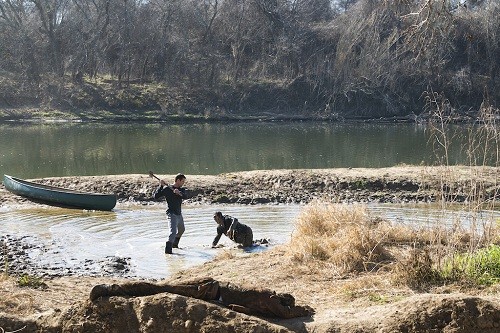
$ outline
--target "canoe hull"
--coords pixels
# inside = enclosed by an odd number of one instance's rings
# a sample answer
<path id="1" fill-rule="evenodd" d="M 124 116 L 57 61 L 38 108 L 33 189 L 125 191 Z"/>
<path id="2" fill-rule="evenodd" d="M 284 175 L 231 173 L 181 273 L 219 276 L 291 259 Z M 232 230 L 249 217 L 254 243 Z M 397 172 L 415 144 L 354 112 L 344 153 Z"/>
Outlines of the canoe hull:
<path id="1" fill-rule="evenodd" d="M 6 189 L 15 194 L 39 201 L 49 204 L 59 206 L 79 208 L 90 210 L 103 210 L 108 211 L 113 209 L 116 204 L 116 194 L 87 193 L 35 183 L 16 178 L 5 174 L 3 183 Z"/>

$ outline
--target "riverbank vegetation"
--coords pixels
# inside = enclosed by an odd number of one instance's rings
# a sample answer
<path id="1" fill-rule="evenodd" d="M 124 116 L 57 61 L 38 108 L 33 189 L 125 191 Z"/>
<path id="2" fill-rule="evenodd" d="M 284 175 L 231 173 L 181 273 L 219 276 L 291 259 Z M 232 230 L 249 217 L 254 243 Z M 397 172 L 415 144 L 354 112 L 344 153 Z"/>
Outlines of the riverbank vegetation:
<path id="1" fill-rule="evenodd" d="M 298 217 L 287 252 L 299 266 L 316 266 L 315 271 L 325 271 L 337 277 L 380 272 L 391 272 L 391 284 L 407 286 L 419 290 L 428 290 L 437 286 L 454 284 L 457 288 L 479 288 L 496 284 L 500 281 L 500 261 L 498 261 L 500 250 L 500 224 L 486 214 L 482 214 L 482 227 L 478 230 L 473 226 L 467 227 L 464 221 L 456 221 L 451 225 L 444 219 L 430 225 L 408 225 L 399 222 L 386 220 L 368 213 L 365 206 L 357 205 L 333 204 L 319 201 L 307 206 Z"/>
<path id="2" fill-rule="evenodd" d="M 429 126 L 432 133 L 430 141 L 434 148 L 437 164 L 441 166 L 433 176 L 439 185 L 426 184 L 430 178 L 423 174 L 419 187 L 433 186 L 439 188 L 436 200 L 441 209 L 440 217 L 434 223 L 411 226 L 371 216 L 364 206 L 339 204 L 328 201 L 318 201 L 306 207 L 298 218 L 287 252 L 299 263 L 307 266 L 316 265 L 338 276 L 383 271 L 390 272 L 393 285 L 402 285 L 418 290 L 428 290 L 437 286 L 454 284 L 458 288 L 481 288 L 498 284 L 500 280 L 500 222 L 489 213 L 497 210 L 500 192 L 498 172 L 493 177 L 493 186 L 485 185 L 483 171 L 486 165 L 494 166 L 497 170 L 500 165 L 500 135 L 497 124 L 498 112 L 489 105 L 482 105 L 477 124 L 470 126 L 466 140 L 457 140 L 455 128 L 450 125 L 456 115 L 448 100 L 440 94 L 430 92 L 426 97 Z M 469 175 L 464 183 L 456 180 L 458 176 L 448 157 L 449 149 L 458 142 L 467 142 L 462 148 L 469 160 Z M 461 209 L 466 214 L 454 216 L 450 212 Z M 487 186 L 493 191 L 488 194 Z"/>
<path id="3" fill-rule="evenodd" d="M 222 0 L 134 1 L 99 0 L 90 2 L 50 0 L 10 1 L 0 1 L 0 119 L 47 118 L 138 120 L 164 119 L 270 117 L 309 119 L 327 119 L 393 117 L 412 121 L 423 116 L 426 93 L 433 91 L 444 96 L 458 116 L 475 118 L 483 102 L 497 109 L 500 104 L 500 24 L 499 20 L 500 4 L 494 0 L 391 0 L 383 1 L 361 0 L 284 0 L 272 1 L 256 0 L 226 1 Z"/>

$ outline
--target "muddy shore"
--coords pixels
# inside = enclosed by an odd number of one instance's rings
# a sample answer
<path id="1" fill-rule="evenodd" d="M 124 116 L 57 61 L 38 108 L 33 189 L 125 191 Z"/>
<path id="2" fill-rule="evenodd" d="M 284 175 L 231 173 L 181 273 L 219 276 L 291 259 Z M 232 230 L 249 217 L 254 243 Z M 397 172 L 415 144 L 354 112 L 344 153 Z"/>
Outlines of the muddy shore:
<path id="1" fill-rule="evenodd" d="M 0 279 L 0 331 L 43 332 L 201 332 L 421 332 L 439 331 L 460 332 L 497 332 L 500 326 L 500 290 L 493 288 L 467 291 L 451 288 L 416 291 L 407 287 L 391 285 L 389 277 L 384 272 L 358 276 L 336 276 L 328 269 L 298 267 L 285 256 L 282 246 L 262 253 L 249 255 L 228 253 L 206 264 L 184 271 L 173 277 L 172 281 L 209 276 L 220 280 L 256 286 L 265 286 L 279 292 L 290 292 L 296 297 L 297 303 L 311 305 L 316 311 L 315 317 L 283 320 L 274 320 L 239 314 L 214 304 L 175 295 L 166 294 L 135 298 L 114 297 L 96 302 L 89 302 L 88 293 L 94 284 L 130 281 L 126 274 L 127 266 L 126 258 L 108 258 L 99 264 L 109 272 L 105 276 L 93 277 L 78 271 L 61 271 L 49 274 L 50 267 L 40 267 L 21 259 L 36 246 L 42 246 L 27 235 L 20 237 L 2 236 L 2 242 L 9 242 L 9 253 L 2 253 L 2 263 L 7 255 L 12 265 L 12 276 Z M 231 173 L 214 176 L 188 174 L 186 186 L 192 195 L 187 204 L 266 204 L 307 203 L 317 199 L 343 203 L 360 202 L 431 202 L 444 199 L 462 201 L 468 198 L 470 185 L 474 184 L 485 198 L 499 199 L 498 169 L 492 168 L 399 166 L 390 168 L 376 169 L 275 170 Z M 115 175 L 107 176 L 48 178 L 34 180 L 41 183 L 79 190 L 104 193 L 117 193 L 119 205 L 165 205 L 151 200 L 151 194 L 158 183 L 145 175 Z M 0 189 L 0 208 L 8 210 L 41 205 L 8 193 L 2 185 Z M 22 288 L 13 281 L 23 274 L 44 276 L 41 288 Z M 170 183 L 174 175 L 159 175 Z"/>
<path id="2" fill-rule="evenodd" d="M 470 194 L 470 188 L 473 184 L 486 199 L 495 197 L 499 190 L 498 178 L 500 174 L 498 169 L 493 167 L 477 167 L 473 168 L 464 166 L 439 167 L 398 166 L 396 167 L 371 169 L 365 168 L 314 169 L 255 171 L 228 173 L 217 175 L 188 175 L 186 184 L 190 197 L 185 203 L 232 204 L 262 204 L 307 203 L 315 199 L 319 199 L 341 203 L 360 202 L 387 202 L 394 203 L 417 202 L 433 202 L 442 198 L 459 202 L 466 200 Z M 152 193 L 158 184 L 156 180 L 140 174 L 123 175 L 59 177 L 35 179 L 34 182 L 76 190 L 101 193 L 116 193 L 119 204 L 158 204 L 152 198 Z M 12 194 L 2 185 L 0 189 L 0 207 L 22 205 L 33 205 L 31 201 Z M 173 183 L 174 175 L 157 174 L 168 183 Z"/>
<path id="3" fill-rule="evenodd" d="M 499 193 L 499 185 L 495 183 L 499 172 L 493 168 L 484 168 L 472 169 L 465 167 L 440 168 L 426 167 L 400 166 L 391 168 L 373 169 L 337 169 L 257 171 L 230 173 L 218 175 L 188 175 L 186 186 L 190 197 L 185 203 L 190 204 L 243 204 L 254 205 L 271 204 L 308 203 L 316 199 L 340 203 L 351 203 L 355 202 L 424 203 L 439 200 L 444 196 L 455 201 L 464 201 L 468 194 L 465 189 L 470 187 L 471 177 L 481 186 L 485 196 L 493 198 Z M 121 257 L 110 257 L 99 260 L 88 260 L 76 268 L 69 269 L 64 263 L 51 262 L 43 264 L 25 254 L 32 252 L 43 253 L 49 256 L 56 249 L 30 235 L 0 235 L 0 245 L 4 250 L 0 252 L 0 261 L 9 261 L 9 273 L 19 276 L 24 274 L 49 278 L 65 276 L 80 276 L 134 277 L 129 274 L 129 258 Z M 34 182 L 76 190 L 101 193 L 115 193 L 118 198 L 117 206 L 152 205 L 159 205 L 163 207 L 166 203 L 153 201 L 152 194 L 159 182 L 145 175 L 131 174 L 126 175 L 91 176 L 85 177 L 60 177 L 35 179 Z M 12 194 L 2 185 L 0 187 L 1 209 L 20 209 L 43 204 Z M 157 175 L 171 183 L 175 175 Z"/>

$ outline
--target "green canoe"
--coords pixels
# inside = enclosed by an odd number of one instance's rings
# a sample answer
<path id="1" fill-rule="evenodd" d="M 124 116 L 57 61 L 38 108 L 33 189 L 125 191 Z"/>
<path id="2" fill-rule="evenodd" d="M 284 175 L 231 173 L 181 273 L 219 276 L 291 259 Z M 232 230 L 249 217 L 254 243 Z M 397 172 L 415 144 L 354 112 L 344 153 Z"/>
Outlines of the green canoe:
<path id="1" fill-rule="evenodd" d="M 116 204 L 116 194 L 103 194 L 82 192 L 35 183 L 16 178 L 8 175 L 4 175 L 4 186 L 11 192 L 22 196 L 49 204 L 59 206 L 81 208 L 89 210 L 112 210 Z"/>

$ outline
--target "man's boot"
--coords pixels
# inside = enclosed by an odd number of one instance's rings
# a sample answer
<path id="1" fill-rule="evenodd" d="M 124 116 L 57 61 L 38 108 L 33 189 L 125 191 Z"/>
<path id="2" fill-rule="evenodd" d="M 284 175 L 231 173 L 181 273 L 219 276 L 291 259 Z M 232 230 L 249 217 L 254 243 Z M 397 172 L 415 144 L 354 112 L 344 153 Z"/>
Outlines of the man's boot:
<path id="1" fill-rule="evenodd" d="M 176 237 L 173 243 L 173 247 L 172 245 L 173 248 L 178 248 L 179 240 L 180 242 L 180 237 Z"/>
<path id="2" fill-rule="evenodd" d="M 170 242 L 166 242 L 165 253 L 168 254 L 172 254 L 172 243 Z"/>

